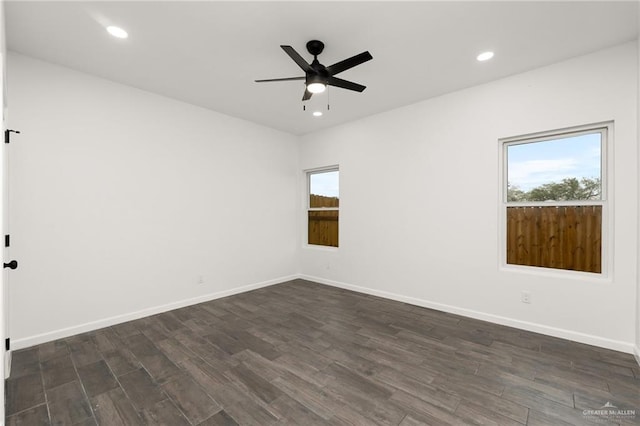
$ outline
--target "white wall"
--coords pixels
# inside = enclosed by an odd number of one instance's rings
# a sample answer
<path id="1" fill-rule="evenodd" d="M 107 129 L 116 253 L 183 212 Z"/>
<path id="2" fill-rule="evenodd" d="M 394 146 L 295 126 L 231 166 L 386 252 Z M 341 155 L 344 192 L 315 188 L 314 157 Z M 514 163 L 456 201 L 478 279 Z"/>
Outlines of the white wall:
<path id="1" fill-rule="evenodd" d="M 637 50 L 634 42 L 614 48 L 430 100 L 303 137 L 300 158 L 301 170 L 339 163 L 341 175 L 340 249 L 334 250 L 303 247 L 301 254 L 301 271 L 307 278 L 524 328 L 631 352 L 635 338 L 638 178 L 637 127 Z M 616 120 L 613 146 L 615 166 L 610 171 L 614 180 L 614 262 L 611 280 L 601 280 L 503 271 L 499 267 L 500 244 L 499 233 L 499 138 L 605 121 Z M 522 290 L 532 291 L 531 305 L 520 302 Z"/>
<path id="2" fill-rule="evenodd" d="M 636 334 L 635 357 L 640 365 L 640 232 L 639 234 L 638 248 L 639 246 L 637 265 L 638 270 L 636 316 Z M 638 60 L 638 70 L 639 68 L 638 77 L 637 109 L 638 117 L 638 145 L 640 145 L 640 33 L 637 42 L 637 46 L 638 50 L 637 54 Z M 640 7 L 638 10 L 638 21 L 640 25 Z M 639 149 L 638 166 L 640 169 L 640 151 Z M 640 213 L 638 217 L 639 225 L 640 223 Z M 640 204 L 640 198 L 639 200 L 639 206 Z M 639 233 L 640 231 L 640 225 L 639 227 Z M 639 189 L 640 191 L 640 184 Z"/>
<path id="3" fill-rule="evenodd" d="M 299 213 L 297 203 L 298 148 L 295 136 L 16 54 L 10 52 L 8 72 L 11 109 L 10 125 L 23 133 L 11 146 L 11 227 L 13 256 L 21 263 L 11 279 L 11 338 L 18 348 L 112 323 L 192 302 L 290 278 L 296 272 L 299 232 L 295 226 Z M 199 274 L 204 276 L 205 284 L 197 284 Z"/>

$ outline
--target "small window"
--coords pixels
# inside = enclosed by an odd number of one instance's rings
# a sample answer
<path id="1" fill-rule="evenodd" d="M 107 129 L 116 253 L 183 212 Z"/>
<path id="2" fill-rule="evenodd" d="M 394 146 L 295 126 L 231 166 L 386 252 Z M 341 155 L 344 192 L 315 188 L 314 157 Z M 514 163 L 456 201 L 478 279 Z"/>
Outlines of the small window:
<path id="1" fill-rule="evenodd" d="M 606 207 L 605 157 L 608 126 L 593 126 L 508 140 L 504 142 L 505 173 L 504 186 L 504 203 L 506 210 L 506 264 L 532 266 L 596 273 L 602 273 L 602 247 L 603 211 Z"/>
<path id="2" fill-rule="evenodd" d="M 338 247 L 339 211 L 339 170 L 335 168 L 307 172 L 308 194 L 308 201 L 307 205 L 308 215 L 308 244 L 325 246 Z"/>

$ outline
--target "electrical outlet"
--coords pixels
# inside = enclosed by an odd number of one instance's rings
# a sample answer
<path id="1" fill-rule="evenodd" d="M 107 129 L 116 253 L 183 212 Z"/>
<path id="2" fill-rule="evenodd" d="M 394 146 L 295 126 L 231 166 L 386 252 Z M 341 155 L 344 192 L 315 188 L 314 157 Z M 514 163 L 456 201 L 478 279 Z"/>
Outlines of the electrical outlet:
<path id="1" fill-rule="evenodd" d="M 527 291 L 523 291 L 521 295 L 521 302 L 524 303 L 530 304 L 531 302 L 531 292 Z"/>
<path id="2" fill-rule="evenodd" d="M 198 284 L 202 284 L 206 281 L 204 281 L 204 277 L 203 275 L 199 275 L 197 281 Z"/>

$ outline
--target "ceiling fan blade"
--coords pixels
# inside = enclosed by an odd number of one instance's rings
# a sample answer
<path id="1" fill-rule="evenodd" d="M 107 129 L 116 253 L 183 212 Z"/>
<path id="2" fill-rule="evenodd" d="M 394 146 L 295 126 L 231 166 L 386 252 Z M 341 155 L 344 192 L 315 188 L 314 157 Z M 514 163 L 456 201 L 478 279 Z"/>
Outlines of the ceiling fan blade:
<path id="1" fill-rule="evenodd" d="M 361 64 L 372 59 L 371 54 L 367 51 L 359 54 L 339 62 L 334 64 L 327 67 L 326 68 L 330 75 L 334 75 L 344 71 Z"/>
<path id="2" fill-rule="evenodd" d="M 300 68 L 306 72 L 314 72 L 310 65 L 297 53 L 293 47 L 285 45 L 281 45 L 280 47 L 297 63 Z"/>
<path id="3" fill-rule="evenodd" d="M 267 79 L 255 80 L 255 82 L 265 82 L 284 81 L 303 80 L 307 77 L 292 77 L 290 78 L 285 78 Z"/>
<path id="4" fill-rule="evenodd" d="M 365 91 L 366 86 L 361 85 L 350 81 L 345 80 L 335 77 L 327 77 L 327 84 L 333 86 L 342 88 L 359 92 Z"/>
<path id="5" fill-rule="evenodd" d="M 302 98 L 302 102 L 303 101 L 309 100 L 312 97 L 313 93 L 309 92 L 306 88 L 305 90 Z"/>

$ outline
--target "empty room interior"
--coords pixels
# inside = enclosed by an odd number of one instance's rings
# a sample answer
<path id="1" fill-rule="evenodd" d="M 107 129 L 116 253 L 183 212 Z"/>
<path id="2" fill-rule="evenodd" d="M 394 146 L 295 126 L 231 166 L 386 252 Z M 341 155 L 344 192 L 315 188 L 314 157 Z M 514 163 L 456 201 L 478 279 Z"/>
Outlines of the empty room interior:
<path id="1" fill-rule="evenodd" d="M 640 297 L 639 4 L 635 1 L 354 1 L 219 2 L 215 1 L 0 1 L 0 32 L 4 142 L 0 157 L 4 243 L 0 332 L 4 345 L 1 419 L 8 425 L 551 425 L 640 425 Z"/>

